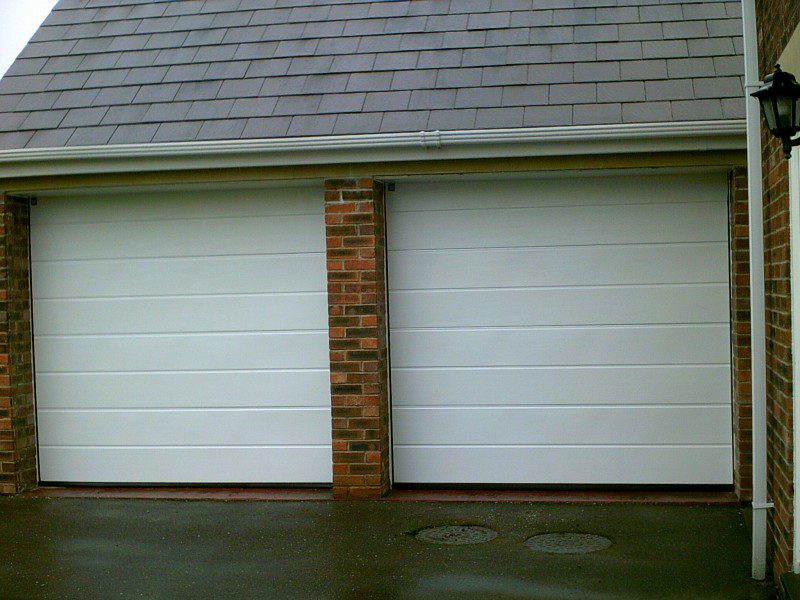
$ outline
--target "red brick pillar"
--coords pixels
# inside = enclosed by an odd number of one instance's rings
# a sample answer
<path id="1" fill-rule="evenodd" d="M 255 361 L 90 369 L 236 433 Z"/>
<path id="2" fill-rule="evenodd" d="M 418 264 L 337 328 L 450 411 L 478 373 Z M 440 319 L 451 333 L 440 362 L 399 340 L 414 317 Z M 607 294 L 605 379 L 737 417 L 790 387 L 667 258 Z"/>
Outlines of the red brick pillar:
<path id="1" fill-rule="evenodd" d="M 386 329 L 385 233 L 383 186 L 371 179 L 336 179 L 325 181 L 327 261 L 329 315 L 330 371 L 332 403 L 333 493 L 335 498 L 380 498 L 389 488 L 389 438 L 388 363 Z"/>
<path id="2" fill-rule="evenodd" d="M 19 199 L 0 195 L 0 494 L 14 494 L 35 487 L 37 483 L 35 435 L 35 420 L 33 396 L 29 262 L 29 211 L 27 199 Z"/>
<path id="3" fill-rule="evenodd" d="M 752 496 L 752 425 L 750 305 L 748 205 L 747 175 L 744 166 L 731 171 L 729 175 L 729 206 L 731 333 L 733 380 L 734 471 L 734 484 L 740 500 L 750 500 Z"/>

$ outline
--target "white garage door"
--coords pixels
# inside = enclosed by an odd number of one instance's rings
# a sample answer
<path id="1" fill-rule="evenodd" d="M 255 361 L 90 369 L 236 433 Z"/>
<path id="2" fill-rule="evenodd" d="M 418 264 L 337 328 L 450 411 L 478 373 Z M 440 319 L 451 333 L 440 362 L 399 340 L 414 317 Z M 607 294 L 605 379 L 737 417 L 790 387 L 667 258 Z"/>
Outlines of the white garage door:
<path id="1" fill-rule="evenodd" d="M 46 482 L 275 483 L 322 483 L 331 481 L 331 440 L 323 202 L 317 188 L 291 187 L 221 192 L 158 192 L 66 198 L 41 198 L 32 209 L 32 262 L 37 412 L 41 479 Z"/>
<path id="2" fill-rule="evenodd" d="M 399 183 L 388 205 L 394 476 L 397 483 L 552 484 L 731 484 L 732 476 L 726 182 L 724 174 L 657 175 L 633 176 Z"/>

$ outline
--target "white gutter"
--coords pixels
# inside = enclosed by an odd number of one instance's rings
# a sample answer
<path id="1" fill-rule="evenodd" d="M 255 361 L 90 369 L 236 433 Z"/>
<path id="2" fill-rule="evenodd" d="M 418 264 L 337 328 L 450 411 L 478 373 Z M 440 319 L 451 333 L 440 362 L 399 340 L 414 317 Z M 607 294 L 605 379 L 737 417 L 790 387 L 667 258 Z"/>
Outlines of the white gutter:
<path id="1" fill-rule="evenodd" d="M 227 141 L 160 143 L 12 150 L 0 151 L 0 178 L 97 173 L 113 173 L 212 168 L 230 168 L 348 163 L 602 154 L 723 150 L 744 149 L 745 122 L 738 120 L 685 122 L 451 131 L 326 136 Z"/>
<path id="2" fill-rule="evenodd" d="M 759 87 L 758 74 L 755 0 L 743 0 L 743 28 L 747 138 L 750 286 L 752 401 L 752 483 L 753 487 L 752 510 L 752 578 L 763 581 L 766 571 L 767 510 L 773 506 L 767 499 L 766 472 L 766 351 L 763 211 L 761 139 L 759 102 L 749 94 Z"/>

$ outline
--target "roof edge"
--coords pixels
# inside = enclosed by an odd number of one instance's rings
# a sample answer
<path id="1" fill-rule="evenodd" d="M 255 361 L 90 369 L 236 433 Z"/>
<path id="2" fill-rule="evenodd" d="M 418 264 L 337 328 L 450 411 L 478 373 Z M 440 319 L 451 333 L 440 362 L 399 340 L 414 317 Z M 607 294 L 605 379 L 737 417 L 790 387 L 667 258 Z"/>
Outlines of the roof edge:
<path id="1" fill-rule="evenodd" d="M 196 169 L 257 167 L 343 163 L 359 163 L 597 154 L 718 150 L 743 150 L 745 146 L 745 120 L 714 120 L 656 123 L 446 131 L 433 131 L 239 140 L 177 142 L 49 148 L 33 148 L 0 151 L 0 179 L 24 177 Z"/>

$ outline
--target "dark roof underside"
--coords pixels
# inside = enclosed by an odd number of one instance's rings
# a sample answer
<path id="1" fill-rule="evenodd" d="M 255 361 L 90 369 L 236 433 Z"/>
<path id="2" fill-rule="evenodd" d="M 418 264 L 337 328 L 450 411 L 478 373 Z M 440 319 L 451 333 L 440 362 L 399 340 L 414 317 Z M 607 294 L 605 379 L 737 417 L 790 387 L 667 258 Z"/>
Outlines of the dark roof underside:
<path id="1" fill-rule="evenodd" d="M 44 147 L 435 130 L 479 129 L 743 118 L 740 1 L 675 2 L 652 0 L 396 0 L 373 2 L 318 0 L 61 0 L 0 83 L 0 148 Z"/>

